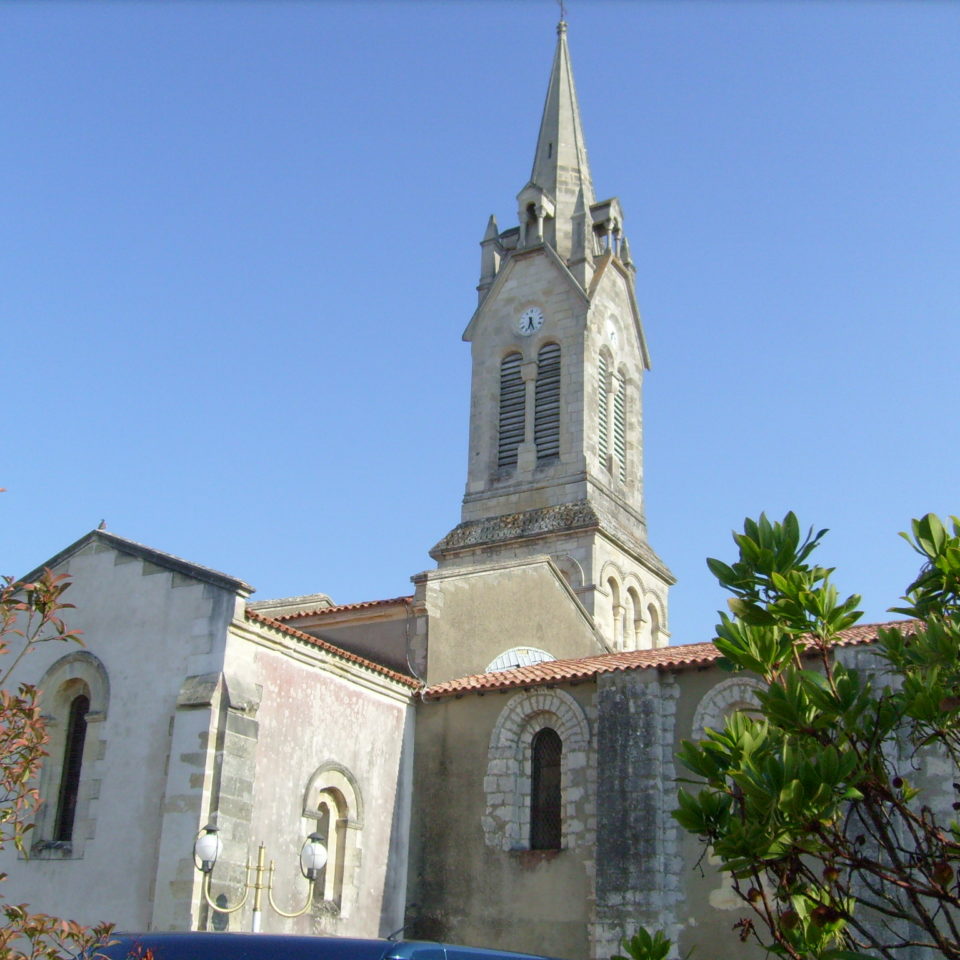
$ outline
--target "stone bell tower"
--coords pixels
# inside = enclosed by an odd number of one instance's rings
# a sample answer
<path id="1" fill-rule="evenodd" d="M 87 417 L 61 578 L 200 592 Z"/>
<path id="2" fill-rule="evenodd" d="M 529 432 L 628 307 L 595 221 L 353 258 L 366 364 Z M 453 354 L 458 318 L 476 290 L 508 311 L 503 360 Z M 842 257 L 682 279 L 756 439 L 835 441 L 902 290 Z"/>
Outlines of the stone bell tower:
<path id="1" fill-rule="evenodd" d="M 462 337 L 472 345 L 472 385 L 468 475 L 461 522 L 430 551 L 441 569 L 549 555 L 573 588 L 611 650 L 661 646 L 667 642 L 667 591 L 674 578 L 647 543 L 643 490 L 641 385 L 649 358 L 634 290 L 635 274 L 618 199 L 595 200 L 568 49 L 566 22 L 561 22 L 530 178 L 517 195 L 518 226 L 501 231 L 492 215 L 482 239 L 479 304 Z"/>

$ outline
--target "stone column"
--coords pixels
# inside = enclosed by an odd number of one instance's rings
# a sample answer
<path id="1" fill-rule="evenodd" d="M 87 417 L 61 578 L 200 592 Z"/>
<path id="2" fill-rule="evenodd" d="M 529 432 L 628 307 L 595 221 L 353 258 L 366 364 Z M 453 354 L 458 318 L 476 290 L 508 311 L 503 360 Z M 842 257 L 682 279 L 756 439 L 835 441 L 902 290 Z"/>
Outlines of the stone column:
<path id="1" fill-rule="evenodd" d="M 598 747 L 596 891 L 595 918 L 591 937 L 593 958 L 607 958 L 617 952 L 620 935 L 641 925 L 663 929 L 675 938 L 680 869 L 675 826 L 671 817 L 674 789 L 674 723 L 677 686 L 673 676 L 660 677 L 655 670 L 634 670 L 601 675 L 598 679 Z"/>
<path id="2" fill-rule="evenodd" d="M 256 715 L 262 690 L 254 685 L 216 673 L 187 678 L 183 683 L 171 723 L 170 748 L 159 845 L 152 930 L 249 929 L 249 909 L 228 916 L 210 911 L 203 898 L 200 873 L 195 869 L 192 853 L 195 836 L 210 821 L 220 829 L 224 848 L 213 878 L 214 896 L 224 895 L 231 904 L 242 896 L 248 850 L 258 726 Z"/>

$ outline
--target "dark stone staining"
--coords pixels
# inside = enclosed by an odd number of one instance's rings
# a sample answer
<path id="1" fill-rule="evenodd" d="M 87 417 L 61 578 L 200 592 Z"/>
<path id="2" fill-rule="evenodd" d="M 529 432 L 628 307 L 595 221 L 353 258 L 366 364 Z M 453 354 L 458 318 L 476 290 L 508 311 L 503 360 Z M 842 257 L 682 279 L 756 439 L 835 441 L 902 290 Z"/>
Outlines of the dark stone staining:
<path id="1" fill-rule="evenodd" d="M 231 710 L 227 716 L 226 728 L 229 735 L 230 734 L 244 737 L 255 741 L 258 737 L 258 721 L 234 712 Z"/>
<path id="2" fill-rule="evenodd" d="M 598 753 L 605 759 L 598 772 L 597 894 L 599 907 L 605 900 L 639 899 L 641 890 L 654 894 L 661 882 L 655 824 L 659 822 L 662 806 L 660 758 L 659 704 L 654 698 L 657 686 L 638 682 L 628 673 L 618 673 L 602 678 L 598 692 Z"/>

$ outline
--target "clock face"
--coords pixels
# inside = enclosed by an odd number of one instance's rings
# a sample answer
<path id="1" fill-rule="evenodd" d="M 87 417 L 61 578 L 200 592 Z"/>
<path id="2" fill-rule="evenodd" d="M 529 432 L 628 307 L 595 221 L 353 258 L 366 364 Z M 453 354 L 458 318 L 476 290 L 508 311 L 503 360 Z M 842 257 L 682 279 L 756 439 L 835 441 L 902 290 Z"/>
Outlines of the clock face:
<path id="1" fill-rule="evenodd" d="M 521 313 L 518 319 L 517 326 L 518 332 L 524 336 L 529 336 L 539 330 L 543 323 L 544 316 L 541 310 L 537 307 L 529 307 Z"/>

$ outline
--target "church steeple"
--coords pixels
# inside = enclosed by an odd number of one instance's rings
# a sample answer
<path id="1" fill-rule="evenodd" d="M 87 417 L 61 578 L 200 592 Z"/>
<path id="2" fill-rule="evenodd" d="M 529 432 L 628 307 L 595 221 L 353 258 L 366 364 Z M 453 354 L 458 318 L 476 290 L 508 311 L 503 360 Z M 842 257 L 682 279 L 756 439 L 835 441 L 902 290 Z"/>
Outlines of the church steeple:
<path id="1" fill-rule="evenodd" d="M 461 568 L 548 555 L 562 572 L 612 650 L 663 643 L 666 635 L 666 593 L 672 576 L 647 543 L 643 493 L 641 386 L 649 361 L 634 289 L 636 271 L 622 231 L 622 212 L 617 198 L 596 201 L 568 48 L 566 23 L 561 20 L 529 180 L 518 195 L 519 225 L 501 231 L 491 216 L 481 239 L 480 302 L 463 336 L 472 344 L 473 374 L 468 472 L 461 523 L 430 551 L 443 568 Z"/>
<path id="2" fill-rule="evenodd" d="M 567 263 L 592 252 L 583 250 L 589 232 L 585 228 L 586 215 L 595 200 L 567 40 L 567 24 L 561 20 L 557 27 L 557 43 L 545 100 L 530 179 L 518 195 L 518 214 L 521 226 L 521 247 L 544 241 L 551 244 Z"/>

